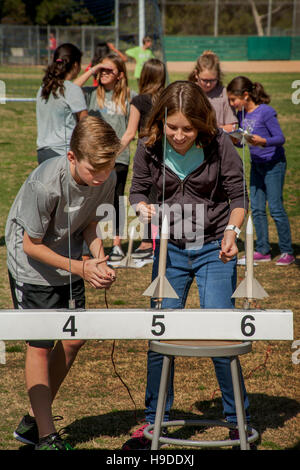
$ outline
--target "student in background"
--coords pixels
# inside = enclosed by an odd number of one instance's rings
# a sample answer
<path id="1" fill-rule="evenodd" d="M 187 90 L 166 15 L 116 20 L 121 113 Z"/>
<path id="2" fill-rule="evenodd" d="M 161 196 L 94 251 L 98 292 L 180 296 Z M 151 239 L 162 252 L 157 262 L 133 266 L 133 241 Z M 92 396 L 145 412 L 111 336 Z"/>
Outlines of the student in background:
<path id="1" fill-rule="evenodd" d="M 100 117 L 110 124 L 116 132 L 117 136 L 121 139 L 125 132 L 128 124 L 130 105 L 132 98 L 136 95 L 135 91 L 129 88 L 125 63 L 119 57 L 114 54 L 109 55 L 101 59 L 99 63 L 83 74 L 76 79 L 75 83 L 82 87 L 91 76 L 95 74 L 99 85 L 96 87 L 83 87 L 83 91 L 85 96 L 89 114 Z M 119 261 L 125 256 L 121 247 L 121 239 L 123 227 L 123 222 L 125 219 L 125 208 L 119 204 L 120 199 L 124 194 L 130 159 L 130 152 L 128 146 L 116 159 L 115 169 L 117 176 L 114 205 L 116 212 L 116 231 L 110 256 L 110 261 Z"/>
<path id="2" fill-rule="evenodd" d="M 126 63 L 127 59 L 126 55 L 121 52 L 117 49 L 116 49 L 112 43 L 106 42 L 101 42 L 96 45 L 94 55 L 92 59 L 90 64 L 86 67 L 85 71 L 87 71 L 92 67 L 99 63 L 101 59 L 111 53 L 115 53 L 117 55 Z M 95 75 L 93 78 L 93 86 L 98 86 L 98 80 L 97 82 Z"/>
<path id="3" fill-rule="evenodd" d="M 252 215 L 256 233 L 256 250 L 254 254 L 254 262 L 266 262 L 271 261 L 271 249 L 269 241 L 268 224 L 266 209 L 267 201 L 271 217 L 275 223 L 279 242 L 280 256 L 275 265 L 287 266 L 296 261 L 293 252 L 289 220 L 283 205 L 283 187 L 287 164 L 284 147 L 285 138 L 279 124 L 276 111 L 269 104 L 271 100 L 261 84 L 257 82 L 253 83 L 250 79 L 244 76 L 237 76 L 227 85 L 227 91 L 230 104 L 236 109 L 240 128 L 251 128 L 251 137 L 247 138 L 251 160 L 250 185 L 250 195 Z"/>
<path id="4" fill-rule="evenodd" d="M 195 67 L 189 77 L 189 80 L 199 85 L 204 92 L 211 103 L 216 113 L 217 125 L 228 132 L 232 131 L 237 123 L 237 119 L 234 111 L 228 101 L 226 90 L 222 83 L 222 75 L 220 63 L 218 56 L 213 52 L 209 50 L 205 50 L 197 60 Z"/>
<path id="5" fill-rule="evenodd" d="M 47 68 L 43 80 L 42 85 L 38 91 L 36 103 L 37 133 L 37 156 L 39 164 L 50 158 L 58 156 L 65 156 L 69 148 L 71 136 L 77 122 L 83 117 L 87 115 L 87 108 L 84 96 L 80 87 L 72 82 L 79 74 L 81 62 L 81 52 L 77 47 L 72 44 L 66 43 L 58 47 L 55 51 L 52 63 Z"/>
<path id="6" fill-rule="evenodd" d="M 134 74 L 134 76 L 138 81 L 139 79 L 141 74 L 142 68 L 144 63 L 151 58 L 155 58 L 151 50 L 152 45 L 152 41 L 151 37 L 147 36 L 145 36 L 142 41 L 143 45 L 128 49 L 125 52 L 127 56 L 134 59 L 136 63 Z"/>
<path id="7" fill-rule="evenodd" d="M 153 106 L 159 97 L 165 86 L 166 78 L 166 68 L 164 63 L 158 59 L 148 59 L 143 66 L 139 82 L 139 94 L 132 99 L 130 107 L 130 113 L 128 125 L 126 131 L 121 140 L 122 148 L 128 146 L 137 133 L 140 135 L 141 131 L 145 128 L 148 116 Z M 132 253 L 132 257 L 138 259 L 143 259 L 150 258 L 153 254 L 153 247 L 151 223 L 144 226 L 144 235 L 140 246 Z M 152 186 L 150 197 L 150 203 L 156 203 L 156 191 L 154 186 Z"/>

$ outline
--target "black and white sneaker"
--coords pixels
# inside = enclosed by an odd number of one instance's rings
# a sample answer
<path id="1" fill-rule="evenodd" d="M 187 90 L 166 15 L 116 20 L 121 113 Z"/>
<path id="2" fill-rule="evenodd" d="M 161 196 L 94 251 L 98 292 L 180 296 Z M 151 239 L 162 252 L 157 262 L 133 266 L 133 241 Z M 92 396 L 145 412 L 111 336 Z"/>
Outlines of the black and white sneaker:
<path id="1" fill-rule="evenodd" d="M 13 434 L 16 440 L 17 440 L 25 444 L 31 445 L 35 445 L 38 443 L 39 439 L 38 429 L 35 418 L 30 416 L 31 415 L 27 414 L 22 419 Z"/>
<path id="2" fill-rule="evenodd" d="M 153 249 L 151 246 L 150 248 L 144 249 L 137 248 L 132 254 L 132 258 L 134 259 L 138 259 L 142 260 L 143 259 L 147 259 L 152 258 L 153 254 Z"/>
<path id="3" fill-rule="evenodd" d="M 113 247 L 109 255 L 109 261 L 118 261 L 122 260 L 125 256 L 121 248 L 122 247 L 117 246 L 113 246 Z"/>

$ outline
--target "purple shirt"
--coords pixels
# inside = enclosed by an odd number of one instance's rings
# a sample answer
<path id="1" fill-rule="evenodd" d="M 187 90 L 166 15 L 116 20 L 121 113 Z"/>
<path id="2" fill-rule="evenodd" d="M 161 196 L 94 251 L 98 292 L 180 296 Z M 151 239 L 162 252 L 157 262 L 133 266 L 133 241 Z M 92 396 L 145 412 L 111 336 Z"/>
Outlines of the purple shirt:
<path id="1" fill-rule="evenodd" d="M 238 116 L 240 127 L 247 129 L 247 124 L 250 123 L 251 127 L 249 130 L 252 134 L 256 134 L 266 139 L 266 145 L 263 147 L 253 146 L 249 146 L 251 158 L 252 162 L 261 163 L 272 161 L 276 161 L 282 158 L 285 158 L 285 152 L 283 146 L 285 139 L 277 119 L 277 112 L 270 106 L 265 104 L 261 104 L 250 113 L 245 112 L 244 119 L 244 127 L 242 120 L 242 112 L 238 111 Z"/>

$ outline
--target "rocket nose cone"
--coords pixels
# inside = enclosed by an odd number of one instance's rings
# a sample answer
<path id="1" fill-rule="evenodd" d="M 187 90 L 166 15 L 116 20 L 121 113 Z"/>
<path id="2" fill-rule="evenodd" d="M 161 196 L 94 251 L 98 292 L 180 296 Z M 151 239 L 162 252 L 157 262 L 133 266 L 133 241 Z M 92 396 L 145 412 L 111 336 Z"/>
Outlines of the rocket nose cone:
<path id="1" fill-rule="evenodd" d="M 164 234 L 164 238 L 168 238 L 169 233 L 168 220 L 166 215 L 165 214 L 163 221 L 162 226 L 162 230 L 161 232 L 163 237 Z"/>
<path id="2" fill-rule="evenodd" d="M 246 228 L 246 233 L 249 234 L 253 234 L 253 224 L 251 215 L 249 215 Z"/>

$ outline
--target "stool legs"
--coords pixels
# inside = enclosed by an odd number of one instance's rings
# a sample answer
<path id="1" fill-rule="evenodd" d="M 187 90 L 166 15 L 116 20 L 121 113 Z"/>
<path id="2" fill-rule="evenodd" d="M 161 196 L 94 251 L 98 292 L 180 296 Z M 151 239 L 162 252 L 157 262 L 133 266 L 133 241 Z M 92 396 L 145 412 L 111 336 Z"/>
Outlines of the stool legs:
<path id="1" fill-rule="evenodd" d="M 157 407 L 153 432 L 153 437 L 151 446 L 151 450 L 159 450 L 159 439 L 161 432 L 161 424 L 163 420 L 167 397 L 171 372 L 171 366 L 173 358 L 169 356 L 164 356 L 160 382 L 159 393 L 158 398 Z"/>
<path id="2" fill-rule="evenodd" d="M 249 450 L 250 448 L 247 438 L 247 424 L 245 414 L 243 393 L 242 392 L 242 387 L 239 366 L 239 362 L 238 357 L 231 357 L 230 360 L 231 371 L 233 386 L 235 402 L 236 411 L 240 442 L 240 450 Z"/>

